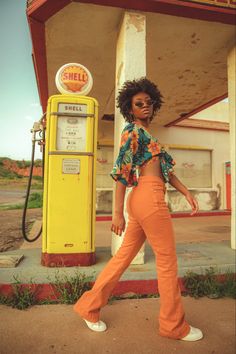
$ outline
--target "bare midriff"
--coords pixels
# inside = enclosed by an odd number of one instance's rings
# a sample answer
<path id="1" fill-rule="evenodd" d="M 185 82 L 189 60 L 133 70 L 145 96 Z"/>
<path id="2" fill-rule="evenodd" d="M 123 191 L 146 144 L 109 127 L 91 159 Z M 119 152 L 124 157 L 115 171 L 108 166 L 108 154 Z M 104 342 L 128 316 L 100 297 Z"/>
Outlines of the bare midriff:
<path id="1" fill-rule="evenodd" d="M 154 156 L 154 157 L 146 162 L 141 166 L 140 167 L 139 175 L 142 176 L 151 175 L 160 177 L 164 182 L 164 179 L 161 170 L 160 161 L 158 156 Z"/>

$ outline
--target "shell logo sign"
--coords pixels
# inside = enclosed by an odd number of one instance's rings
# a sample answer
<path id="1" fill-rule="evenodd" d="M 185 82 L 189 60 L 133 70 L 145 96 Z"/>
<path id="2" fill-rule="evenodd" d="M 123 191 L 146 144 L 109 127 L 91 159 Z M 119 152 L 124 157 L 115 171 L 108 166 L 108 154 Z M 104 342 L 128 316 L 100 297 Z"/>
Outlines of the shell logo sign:
<path id="1" fill-rule="evenodd" d="M 57 89 L 63 94 L 83 95 L 87 95 L 91 90 L 93 85 L 93 81 L 92 76 L 88 69 L 84 66 L 80 64 L 76 63 L 70 63 L 62 66 L 58 71 L 55 78 Z"/>

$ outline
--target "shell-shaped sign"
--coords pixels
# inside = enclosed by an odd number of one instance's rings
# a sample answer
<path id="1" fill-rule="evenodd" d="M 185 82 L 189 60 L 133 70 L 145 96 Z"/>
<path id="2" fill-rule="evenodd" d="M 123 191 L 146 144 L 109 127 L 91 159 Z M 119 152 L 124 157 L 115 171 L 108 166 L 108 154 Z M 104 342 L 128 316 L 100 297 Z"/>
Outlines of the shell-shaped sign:
<path id="1" fill-rule="evenodd" d="M 62 66 L 57 72 L 55 80 L 57 88 L 62 94 L 86 95 L 91 91 L 93 85 L 93 81 L 92 76 L 88 69 L 84 66 L 78 63 L 69 63 Z"/>

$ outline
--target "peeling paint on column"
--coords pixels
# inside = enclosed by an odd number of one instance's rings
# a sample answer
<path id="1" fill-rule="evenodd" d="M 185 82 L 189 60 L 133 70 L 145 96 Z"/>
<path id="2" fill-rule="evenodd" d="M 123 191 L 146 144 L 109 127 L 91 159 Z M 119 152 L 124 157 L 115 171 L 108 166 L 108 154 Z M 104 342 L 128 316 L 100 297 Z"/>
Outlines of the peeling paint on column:
<path id="1" fill-rule="evenodd" d="M 119 66 L 117 73 L 117 83 L 118 87 L 120 84 L 120 78 L 122 70 L 122 69 L 124 65 L 123 61 L 122 61 Z"/>
<path id="2" fill-rule="evenodd" d="M 218 190 L 217 194 L 216 203 L 216 209 L 220 209 L 221 205 L 221 204 L 222 188 L 219 182 L 216 186 Z"/>
<path id="3" fill-rule="evenodd" d="M 132 11 L 125 11 L 121 22 L 117 39 L 116 54 L 116 73 L 115 78 L 116 80 L 115 93 L 116 98 L 122 83 L 135 78 L 145 76 L 146 74 L 146 17 L 144 14 Z M 124 120 L 120 111 L 115 104 L 114 141 L 114 151 L 118 151 L 119 147 L 119 139 L 120 133 L 125 124 Z M 112 255 L 114 256 L 123 241 L 123 235 L 119 238 L 113 232 L 111 247 Z M 131 263 L 132 264 L 144 264 L 144 245 L 143 245 Z M 127 198 L 130 191 L 129 189 L 125 192 L 124 203 L 124 217 L 126 221 L 128 218 L 126 204 Z M 114 201 L 111 205 L 114 211 Z"/>
<path id="4" fill-rule="evenodd" d="M 129 27 L 129 25 L 133 25 L 136 28 L 137 32 L 140 32 L 144 31 L 144 24 L 145 18 L 141 15 L 132 14 L 128 14 L 127 27 L 128 29 Z"/>

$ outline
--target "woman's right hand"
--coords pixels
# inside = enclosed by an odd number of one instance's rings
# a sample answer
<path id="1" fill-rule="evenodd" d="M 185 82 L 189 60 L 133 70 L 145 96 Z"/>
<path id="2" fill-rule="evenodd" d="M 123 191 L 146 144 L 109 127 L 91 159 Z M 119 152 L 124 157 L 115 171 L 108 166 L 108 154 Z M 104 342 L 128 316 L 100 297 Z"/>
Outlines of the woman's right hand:
<path id="1" fill-rule="evenodd" d="M 115 213 L 112 219 L 112 223 L 111 230 L 112 231 L 116 234 L 120 236 L 125 229 L 125 219 L 123 213 L 121 214 L 117 214 Z"/>

